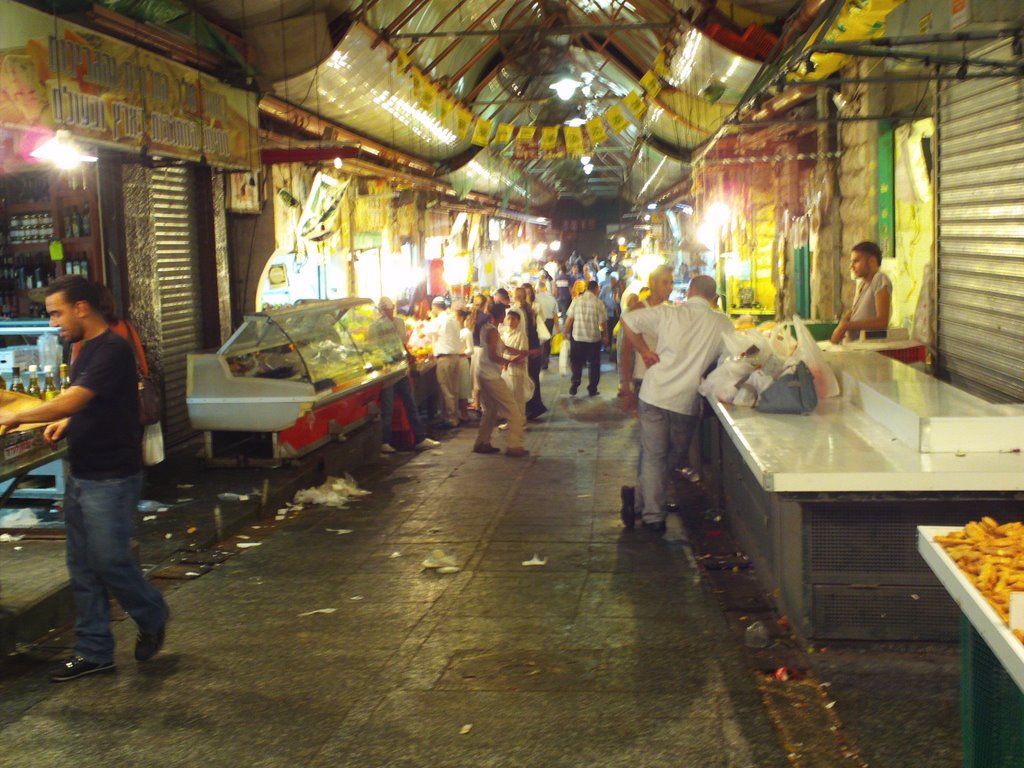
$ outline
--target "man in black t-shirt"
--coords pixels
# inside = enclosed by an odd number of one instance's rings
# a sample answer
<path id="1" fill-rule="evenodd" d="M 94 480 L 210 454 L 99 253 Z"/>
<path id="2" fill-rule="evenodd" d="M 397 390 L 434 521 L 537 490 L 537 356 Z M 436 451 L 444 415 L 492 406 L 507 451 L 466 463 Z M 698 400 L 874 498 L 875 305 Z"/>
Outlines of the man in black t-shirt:
<path id="1" fill-rule="evenodd" d="M 168 609 L 162 596 L 143 576 L 129 549 L 142 485 L 141 430 L 139 421 L 136 365 L 133 351 L 128 342 L 110 330 L 99 309 L 99 287 L 80 276 L 72 275 L 53 280 L 47 288 L 45 302 L 51 325 L 59 327 L 63 342 L 82 342 L 81 351 L 71 368 L 71 386 L 53 400 L 16 414 L 0 414 L 0 426 L 15 427 L 21 424 L 48 422 L 43 435 L 52 446 L 67 437 L 70 469 L 64 501 L 68 565 L 76 611 L 74 654 L 54 671 L 50 680 L 61 682 L 114 668 L 114 640 L 110 625 L 109 596 L 113 595 L 139 626 L 134 658 L 143 662 L 157 653 L 163 645 Z"/>

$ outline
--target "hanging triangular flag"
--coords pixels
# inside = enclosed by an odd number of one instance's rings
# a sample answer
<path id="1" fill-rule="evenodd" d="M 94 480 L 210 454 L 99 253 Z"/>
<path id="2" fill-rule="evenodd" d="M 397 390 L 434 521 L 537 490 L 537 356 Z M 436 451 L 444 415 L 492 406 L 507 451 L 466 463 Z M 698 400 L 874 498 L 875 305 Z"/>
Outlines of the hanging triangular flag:
<path id="1" fill-rule="evenodd" d="M 533 141 L 536 134 L 536 127 L 532 125 L 528 125 L 526 126 L 520 126 L 517 133 L 517 141 L 526 143 Z"/>
<path id="2" fill-rule="evenodd" d="M 456 111 L 456 134 L 461 139 L 465 139 L 469 134 L 473 120 L 473 116 L 471 112 L 463 107 L 459 107 Z"/>
<path id="3" fill-rule="evenodd" d="M 564 129 L 565 143 L 568 154 L 578 157 L 584 154 L 583 132 L 581 127 L 567 126 Z"/>
<path id="4" fill-rule="evenodd" d="M 637 117 L 640 117 L 646 109 L 646 105 L 644 102 L 643 98 L 639 92 L 633 91 L 628 94 L 623 98 L 623 102 L 628 109 Z"/>
<path id="5" fill-rule="evenodd" d="M 586 127 L 588 136 L 592 145 L 596 145 L 606 141 L 608 137 L 601 117 L 597 116 L 586 122 Z"/>
<path id="6" fill-rule="evenodd" d="M 396 71 L 399 73 L 403 73 L 407 70 L 411 63 L 411 59 L 407 53 L 403 50 L 399 49 L 396 54 L 395 63 Z"/>
<path id="7" fill-rule="evenodd" d="M 442 96 L 440 99 L 440 111 L 442 120 L 446 120 L 450 114 L 454 106 L 451 100 Z"/>
<path id="8" fill-rule="evenodd" d="M 408 71 L 411 78 L 412 94 L 412 102 L 415 104 L 419 104 L 424 86 L 424 78 L 421 72 L 416 67 L 410 67 Z"/>
<path id="9" fill-rule="evenodd" d="M 640 79 L 640 84 L 651 98 L 656 98 L 662 88 L 657 76 L 653 71 L 649 71 Z"/>
<path id="10" fill-rule="evenodd" d="M 619 105 L 614 105 L 604 115 L 613 131 L 616 133 L 620 133 L 630 126 L 630 122 Z"/>
<path id="11" fill-rule="evenodd" d="M 472 138 L 472 143 L 479 146 L 487 146 L 490 140 L 490 136 L 493 124 L 493 120 L 479 118 L 476 122 Z"/>
<path id="12" fill-rule="evenodd" d="M 433 113 L 439 96 L 435 86 L 428 80 L 424 80 L 423 86 L 421 88 L 419 106 L 428 113 Z"/>
<path id="13" fill-rule="evenodd" d="M 496 130 L 492 143 L 498 145 L 504 145 L 511 141 L 513 135 L 514 127 L 512 124 L 506 123 L 499 123 Z"/>
<path id="14" fill-rule="evenodd" d="M 668 58 L 665 51 L 661 49 L 654 60 L 653 67 L 654 71 L 660 76 L 666 79 L 668 79 L 670 72 L 668 65 Z"/>
<path id="15" fill-rule="evenodd" d="M 558 142 L 560 126 L 547 126 L 542 128 L 541 133 L 540 150 L 553 150 L 556 146 Z"/>

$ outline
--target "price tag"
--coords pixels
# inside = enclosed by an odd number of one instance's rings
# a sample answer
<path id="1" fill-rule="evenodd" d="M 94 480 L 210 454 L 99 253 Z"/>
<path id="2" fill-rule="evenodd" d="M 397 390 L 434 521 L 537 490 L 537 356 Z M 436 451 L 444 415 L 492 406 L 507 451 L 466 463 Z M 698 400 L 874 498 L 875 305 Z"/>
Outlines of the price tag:
<path id="1" fill-rule="evenodd" d="M 49 243 L 49 252 L 51 261 L 63 261 L 65 257 L 63 243 L 59 240 L 54 240 Z"/>

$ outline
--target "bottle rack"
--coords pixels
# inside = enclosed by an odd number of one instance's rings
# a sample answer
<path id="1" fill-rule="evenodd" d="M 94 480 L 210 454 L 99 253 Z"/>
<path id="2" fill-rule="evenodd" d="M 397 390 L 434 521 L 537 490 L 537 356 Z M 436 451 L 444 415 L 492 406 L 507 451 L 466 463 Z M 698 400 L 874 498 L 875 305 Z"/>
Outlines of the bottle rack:
<path id="1" fill-rule="evenodd" d="M 9 175 L 0 180 L 0 318 L 46 317 L 43 296 L 49 281 L 67 274 L 78 274 L 102 283 L 103 277 L 96 171 L 92 164 L 67 172 L 34 172 Z M 63 245 L 63 260 L 54 260 L 51 256 L 51 243 L 58 239 Z"/>

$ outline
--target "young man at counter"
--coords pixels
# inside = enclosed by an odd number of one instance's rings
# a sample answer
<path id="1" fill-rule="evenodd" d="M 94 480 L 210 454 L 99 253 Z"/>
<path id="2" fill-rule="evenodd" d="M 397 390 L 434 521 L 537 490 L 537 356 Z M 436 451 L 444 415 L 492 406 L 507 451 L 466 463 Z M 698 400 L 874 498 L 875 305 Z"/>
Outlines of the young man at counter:
<path id="1" fill-rule="evenodd" d="M 437 360 L 436 374 L 442 402 L 442 420 L 444 427 L 451 428 L 459 426 L 459 365 L 463 347 L 460 337 L 460 326 L 455 313 L 445 308 L 445 298 L 437 295 L 432 302 L 432 310 L 433 318 L 424 329 L 424 333 L 431 337 L 434 355 Z"/>
<path id="2" fill-rule="evenodd" d="M 52 672 L 51 681 L 60 682 L 114 669 L 114 638 L 111 631 L 109 596 L 113 595 L 139 626 L 134 658 L 146 662 L 162 648 L 169 611 L 161 594 L 143 576 L 129 548 L 142 485 L 141 430 L 139 420 L 136 365 L 130 344 L 111 330 L 101 314 L 99 287 L 80 276 L 68 275 L 49 283 L 44 301 L 52 326 L 59 327 L 63 342 L 83 342 L 81 351 L 71 369 L 71 386 L 54 400 L 20 412 L 0 414 L 0 426 L 11 428 L 27 423 L 49 422 L 43 436 L 52 446 L 67 436 L 69 469 L 64 502 L 67 560 L 76 612 L 74 654 Z"/>
<path id="3" fill-rule="evenodd" d="M 891 311 L 892 284 L 888 276 L 880 271 L 882 253 L 878 245 L 870 241 L 864 241 L 854 246 L 851 253 L 851 271 L 858 282 L 852 308 L 845 313 L 832 335 L 831 340 L 834 344 L 842 343 L 846 338 L 853 339 L 858 331 L 885 331 L 888 327 Z"/>
<path id="4" fill-rule="evenodd" d="M 685 303 L 636 310 L 623 315 L 622 322 L 628 341 L 640 354 L 647 369 L 639 395 L 638 405 L 642 451 L 639 475 L 641 510 L 624 503 L 622 511 L 623 524 L 632 528 L 637 511 L 641 513 L 644 527 L 658 533 L 666 531 L 665 508 L 673 471 L 685 463 L 699 412 L 698 386 L 703 372 L 718 359 L 724 345 L 723 332 L 732 332 L 733 326 L 728 316 L 714 310 L 718 299 L 714 278 L 702 275 L 691 280 Z M 632 407 L 632 392 L 625 395 L 626 407 Z M 656 337 L 655 349 L 650 347 L 644 338 Z"/>

